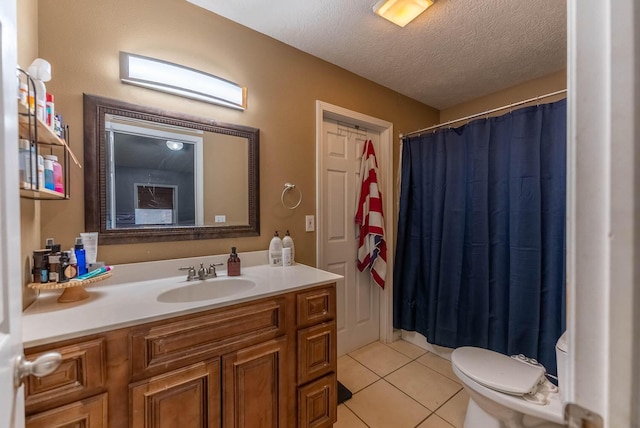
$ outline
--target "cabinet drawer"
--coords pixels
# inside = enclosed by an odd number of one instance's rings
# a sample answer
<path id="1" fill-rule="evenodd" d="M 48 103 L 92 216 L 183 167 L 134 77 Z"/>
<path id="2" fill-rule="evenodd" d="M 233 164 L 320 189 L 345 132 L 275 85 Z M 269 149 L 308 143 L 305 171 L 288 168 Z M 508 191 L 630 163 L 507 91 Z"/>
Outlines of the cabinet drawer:
<path id="1" fill-rule="evenodd" d="M 335 373 L 332 373 L 324 377 L 302 387 L 298 387 L 298 428 L 317 428 L 332 427 L 337 420 L 337 382 Z"/>
<path id="2" fill-rule="evenodd" d="M 25 381 L 25 405 L 27 414 L 41 411 L 45 409 L 72 402 L 104 391 L 106 376 L 105 343 L 103 338 L 92 340 L 57 348 L 49 349 L 43 352 L 25 355 L 28 360 L 32 360 L 46 352 L 55 351 L 62 355 L 62 362 L 56 371 L 49 375 L 39 378 L 30 375 Z"/>
<path id="3" fill-rule="evenodd" d="M 231 309 L 226 309 L 212 313 L 141 330 L 131 331 L 132 357 L 132 376 L 137 378 L 177 368 L 189 363 L 196 362 L 222 352 L 270 339 L 285 334 L 285 315 L 286 299 L 281 298 Z"/>
<path id="4" fill-rule="evenodd" d="M 25 423 L 26 428 L 76 427 L 93 428 L 108 428 L 107 417 L 107 393 L 79 401 L 31 416 L 27 417 Z"/>
<path id="5" fill-rule="evenodd" d="M 299 385 L 301 385 L 336 370 L 337 361 L 337 335 L 335 322 L 325 323 L 298 331 L 298 340 L 297 345 L 298 351 L 298 369 L 297 380 Z"/>
<path id="6" fill-rule="evenodd" d="M 336 315 L 336 309 L 335 304 L 336 300 L 335 293 L 335 283 L 334 285 L 297 294 L 297 323 L 298 327 L 303 327 L 334 319 Z"/>

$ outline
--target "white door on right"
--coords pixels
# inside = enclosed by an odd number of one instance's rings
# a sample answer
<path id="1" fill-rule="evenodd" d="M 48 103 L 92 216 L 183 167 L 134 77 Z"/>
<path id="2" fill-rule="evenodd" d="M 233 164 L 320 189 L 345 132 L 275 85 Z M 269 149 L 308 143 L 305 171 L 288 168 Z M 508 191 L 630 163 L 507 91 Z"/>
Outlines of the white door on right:
<path id="1" fill-rule="evenodd" d="M 369 271 L 359 272 L 356 266 L 358 243 L 356 236 L 355 214 L 356 210 L 356 190 L 360 183 L 360 162 L 364 144 L 367 139 L 372 140 L 375 150 L 379 149 L 380 133 L 334 120 L 325 118 L 323 122 L 323 133 L 319 156 L 321 155 L 319 175 L 320 180 L 319 205 L 320 221 L 318 233 L 321 241 L 320 268 L 344 276 L 337 284 L 337 347 L 338 355 L 343 355 L 379 339 L 380 335 L 380 287 L 370 279 Z"/>

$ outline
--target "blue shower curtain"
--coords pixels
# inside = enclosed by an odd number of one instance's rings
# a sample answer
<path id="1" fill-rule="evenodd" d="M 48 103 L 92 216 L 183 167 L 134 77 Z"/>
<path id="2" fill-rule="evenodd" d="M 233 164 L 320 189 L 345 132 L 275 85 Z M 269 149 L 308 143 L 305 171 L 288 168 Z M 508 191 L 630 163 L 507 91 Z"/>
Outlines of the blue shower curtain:
<path id="1" fill-rule="evenodd" d="M 550 373 L 556 373 L 554 344 L 565 329 L 565 211 L 566 187 L 566 100 L 521 109 L 499 117 L 476 120 L 461 128 L 441 130 L 407 139 L 403 141 L 399 221 L 394 270 L 394 327 L 422 333 L 430 343 L 453 348 L 468 345 L 486 348 L 510 355 L 522 353 L 540 361 Z"/>

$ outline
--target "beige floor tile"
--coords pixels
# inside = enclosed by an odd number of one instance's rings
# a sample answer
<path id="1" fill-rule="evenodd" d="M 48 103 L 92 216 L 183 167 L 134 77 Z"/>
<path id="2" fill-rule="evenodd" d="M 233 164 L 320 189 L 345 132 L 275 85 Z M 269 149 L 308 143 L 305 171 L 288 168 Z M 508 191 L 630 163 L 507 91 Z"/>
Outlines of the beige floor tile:
<path id="1" fill-rule="evenodd" d="M 453 426 L 435 414 L 430 415 L 424 422 L 420 424 L 417 428 L 453 428 Z"/>
<path id="2" fill-rule="evenodd" d="M 437 355 L 430 352 L 428 352 L 416 360 L 416 361 L 436 371 L 454 381 L 460 384 L 460 381 L 453 371 L 450 361 Z"/>
<path id="3" fill-rule="evenodd" d="M 463 387 L 437 372 L 423 365 L 416 362 L 412 362 L 387 376 L 384 379 L 410 396 L 424 406 L 433 411 L 445 403 Z"/>
<path id="4" fill-rule="evenodd" d="M 403 340 L 399 340 L 388 344 L 387 345 L 407 356 L 412 359 L 417 358 L 426 353 L 427 351 L 415 345 L 410 343 Z"/>
<path id="5" fill-rule="evenodd" d="M 371 428 L 413 428 L 428 416 L 431 412 L 384 380 L 380 380 L 354 395 L 352 399 L 346 402 L 347 407 L 351 410 Z"/>
<path id="6" fill-rule="evenodd" d="M 348 354 L 353 358 L 380 376 L 384 376 L 410 362 L 410 358 L 406 356 L 386 345 L 379 342 L 375 342 Z"/>
<path id="7" fill-rule="evenodd" d="M 337 411 L 337 422 L 333 426 L 333 428 L 367 428 L 367 425 L 362 422 L 356 415 L 343 404 L 339 404 Z"/>
<path id="8" fill-rule="evenodd" d="M 337 370 L 338 380 L 353 393 L 355 393 L 379 379 L 381 378 L 370 370 L 349 356 L 345 355 L 338 358 L 337 365 Z"/>
<path id="9" fill-rule="evenodd" d="M 468 393 L 464 390 L 462 390 L 435 412 L 436 414 L 457 428 L 462 428 L 464 423 L 465 416 L 469 398 Z"/>

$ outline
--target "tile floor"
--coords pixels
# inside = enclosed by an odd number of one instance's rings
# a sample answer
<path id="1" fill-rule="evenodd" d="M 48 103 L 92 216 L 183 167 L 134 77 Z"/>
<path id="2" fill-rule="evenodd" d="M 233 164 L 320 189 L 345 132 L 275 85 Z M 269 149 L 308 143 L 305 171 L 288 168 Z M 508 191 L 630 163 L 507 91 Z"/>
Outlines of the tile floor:
<path id="1" fill-rule="evenodd" d="M 462 428 L 468 397 L 453 372 L 449 361 L 410 343 L 401 340 L 390 344 L 376 342 L 338 358 L 338 380 L 353 393 L 353 397 L 338 406 L 338 420 L 333 428 Z"/>

